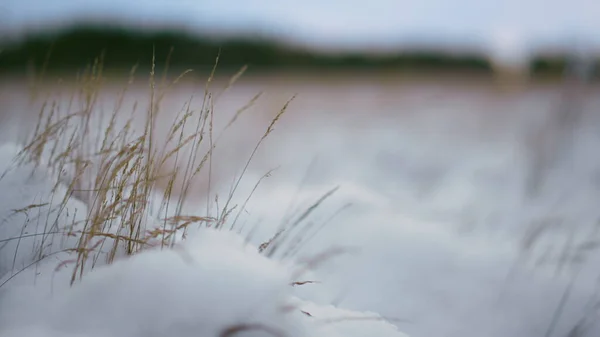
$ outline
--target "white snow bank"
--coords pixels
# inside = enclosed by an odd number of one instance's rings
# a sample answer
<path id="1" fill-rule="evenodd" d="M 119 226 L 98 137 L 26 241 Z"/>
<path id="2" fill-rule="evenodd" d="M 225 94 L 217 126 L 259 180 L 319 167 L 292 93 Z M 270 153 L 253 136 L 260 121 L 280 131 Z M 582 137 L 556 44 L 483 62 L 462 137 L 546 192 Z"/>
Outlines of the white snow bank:
<path id="1" fill-rule="evenodd" d="M 1 307 L 0 326 L 11 328 L 37 326 L 45 327 L 48 336 L 61 336 L 65 333 L 93 336 L 218 336 L 221 331 L 238 324 L 259 324 L 287 332 L 289 336 L 300 335 L 299 327 L 287 318 L 283 310 L 287 285 L 286 275 L 278 266 L 261 256 L 232 233 L 221 233 L 208 230 L 202 232 L 179 249 L 147 251 L 128 259 L 118 261 L 111 265 L 96 269 L 85 277 L 81 283 L 71 288 L 64 288 L 55 292 L 52 298 L 41 302 L 26 295 L 32 290 L 25 287 L 14 289 L 2 299 Z M 31 308 L 38 306 L 47 310 L 38 310 L 37 317 L 31 317 Z M 15 332 L 14 337 L 23 335 Z M 31 302 L 22 300 L 29 297 Z"/>
<path id="2" fill-rule="evenodd" d="M 76 247 L 77 237 L 64 235 L 68 230 L 77 230 L 76 222 L 85 219 L 87 208 L 82 202 L 69 198 L 66 203 L 62 203 L 67 191 L 63 185 L 56 185 L 40 170 L 34 171 L 33 165 L 16 166 L 14 159 L 21 149 L 13 144 L 1 144 L 0 150 L 0 284 L 4 283 L 9 278 L 17 274 L 22 281 L 34 281 L 35 277 L 31 273 L 37 260 L 52 259 L 58 264 L 65 257 L 66 253 L 59 253 L 66 248 Z"/>
<path id="3" fill-rule="evenodd" d="M 358 336 L 404 337 L 395 326 L 373 313 L 354 312 L 304 301 L 295 297 L 290 267 L 259 254 L 257 248 L 246 243 L 243 238 L 232 232 L 204 229 L 193 231 L 187 240 L 172 249 L 150 249 L 131 257 L 120 258 L 110 265 L 97 266 L 71 287 L 72 263 L 61 265 L 72 257 L 62 250 L 76 246 L 78 238 L 61 235 L 39 235 L 53 231 L 59 232 L 77 220 L 82 220 L 87 213 L 86 205 L 71 198 L 60 213 L 53 208 L 65 197 L 66 187 L 60 186 L 53 192 L 54 183 L 45 177 L 43 170 L 31 175 L 32 167 L 10 168 L 12 159 L 20 149 L 16 145 L 0 145 L 0 169 L 6 173 L 0 180 L 0 216 L 3 220 L 0 230 L 0 285 L 0 337 L 50 337 L 79 336 L 84 337 L 221 336 L 230 329 L 230 336 L 292 336 L 347 337 Z M 13 212 L 33 204 L 38 205 L 25 212 Z"/>
<path id="4" fill-rule="evenodd" d="M 599 331 L 597 302 L 598 258 L 586 257 L 583 269 L 577 272 L 578 266 L 568 266 L 557 276 L 555 263 L 549 260 L 541 266 L 537 255 L 519 256 L 520 242 L 489 232 L 473 231 L 456 232 L 456 219 L 451 217 L 445 221 L 431 221 L 431 217 L 405 211 L 403 204 L 391 198 L 386 202 L 380 202 L 380 189 L 342 182 L 338 193 L 323 204 L 324 209 L 318 209 L 309 220 L 318 223 L 311 231 L 325 223 L 334 212 L 346 203 L 353 203 L 352 207 L 341 213 L 304 246 L 298 256 L 311 255 L 333 246 L 350 248 L 349 254 L 340 255 L 305 279 L 319 280 L 319 286 L 297 287 L 297 293 L 320 304 L 335 303 L 342 307 L 360 311 L 373 311 L 385 317 L 403 320 L 396 324 L 411 336 L 515 336 L 524 337 L 545 335 L 574 274 L 579 273 L 552 335 L 556 337 L 567 336 L 583 317 L 590 317 L 586 336 L 597 336 Z M 259 212 L 265 223 L 277 223 L 272 219 L 280 219 L 290 200 L 298 195 L 297 200 L 317 200 L 327 189 L 323 186 L 320 191 L 310 186 L 297 194 L 293 182 L 278 182 L 277 187 L 253 196 L 251 207 L 254 216 Z M 553 243 L 557 253 L 563 254 L 565 234 L 561 232 L 547 239 L 537 248 L 548 257 L 548 247 Z M 481 200 L 474 205 L 492 208 L 498 193 L 486 195 L 477 192 Z M 525 226 L 528 214 L 511 214 Z M 268 236 L 261 229 L 256 236 L 258 242 Z M 460 188 L 467 179 L 462 179 L 463 183 L 452 183 L 453 188 Z M 580 203 L 581 211 L 593 210 Z M 523 209 L 534 213 L 530 206 L 524 205 Z M 446 199 L 451 197 L 452 188 L 446 192 Z M 554 212 L 568 213 L 555 207 Z"/>
<path id="5" fill-rule="evenodd" d="M 321 305 L 297 299 L 296 303 L 301 310 L 303 314 L 311 317 L 307 320 L 314 320 L 318 332 L 318 336 L 327 337 L 368 336 L 407 336 L 398 331 L 397 327 L 387 321 L 387 319 L 375 313 L 367 312 L 359 312 L 338 308 L 332 305 Z"/>
<path id="6" fill-rule="evenodd" d="M 273 332 L 280 331 L 286 336 L 383 336 L 404 336 L 393 326 L 374 314 L 360 313 L 338 309 L 331 306 L 323 307 L 293 298 L 286 268 L 258 253 L 255 247 L 245 244 L 244 240 L 235 233 L 205 229 L 197 232 L 176 249 L 148 251 L 93 270 L 78 284 L 70 288 L 64 283 L 55 288 L 52 297 L 34 290 L 32 286 L 15 286 L 0 296 L 0 325 L 5 332 L 3 336 L 127 336 L 220 336 L 226 329 L 237 326 L 262 326 Z M 257 330 L 255 334 L 239 334 L 246 336 L 269 336 L 265 331 Z"/>

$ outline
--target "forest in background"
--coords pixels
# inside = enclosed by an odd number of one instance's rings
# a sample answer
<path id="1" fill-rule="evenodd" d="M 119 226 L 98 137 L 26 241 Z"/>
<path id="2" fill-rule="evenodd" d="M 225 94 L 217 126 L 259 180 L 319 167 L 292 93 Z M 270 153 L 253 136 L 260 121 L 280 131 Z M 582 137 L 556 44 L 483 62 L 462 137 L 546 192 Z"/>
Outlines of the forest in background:
<path id="1" fill-rule="evenodd" d="M 268 70 L 379 70 L 392 69 L 396 71 L 445 71 L 477 73 L 491 75 L 494 70 L 488 59 L 482 55 L 466 54 L 459 56 L 441 52 L 415 50 L 376 56 L 365 53 L 327 54 L 290 46 L 260 38 L 242 38 L 216 39 L 185 33 L 174 29 L 157 32 L 146 32 L 134 29 L 78 25 L 62 31 L 31 34 L 18 41 L 0 43 L 0 73 L 23 74 L 32 69 L 50 71 L 70 71 L 90 65 L 101 54 L 105 68 L 114 69 L 129 69 L 136 64 L 142 67 L 151 66 L 153 50 L 157 66 L 168 62 L 173 70 L 214 66 L 216 56 L 219 55 L 219 69 L 239 68 L 247 64 L 253 72 Z M 562 73 L 566 64 L 564 55 L 545 56 L 541 55 L 531 60 L 530 69 L 532 76 L 556 76 Z"/>

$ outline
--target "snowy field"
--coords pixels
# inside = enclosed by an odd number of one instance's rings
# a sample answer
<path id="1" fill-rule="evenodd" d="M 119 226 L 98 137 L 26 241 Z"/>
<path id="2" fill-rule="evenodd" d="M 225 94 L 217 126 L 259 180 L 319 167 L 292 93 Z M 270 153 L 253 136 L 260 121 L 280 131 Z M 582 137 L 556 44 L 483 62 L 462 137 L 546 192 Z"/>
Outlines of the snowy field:
<path id="1" fill-rule="evenodd" d="M 95 267 L 71 288 L 70 255 L 59 247 L 77 247 L 76 235 L 47 243 L 49 250 L 59 252 L 35 264 L 40 255 L 34 249 L 45 236 L 11 239 L 18 236 L 47 232 L 56 217 L 43 215 L 65 195 L 64 181 L 53 194 L 54 174 L 38 170 L 32 178 L 27 166 L 10 170 L 0 180 L 0 285 L 0 336 L 353 336 L 503 336 L 530 337 L 597 336 L 600 332 L 596 246 L 600 246 L 600 210 L 597 206 L 600 184 L 598 101 L 592 87 L 585 91 L 581 117 L 572 128 L 560 128 L 555 114 L 561 103 L 559 87 L 541 84 L 519 92 L 499 92 L 488 83 L 377 78 L 329 79 L 268 77 L 243 79 L 221 96 L 214 106 L 214 130 L 222 130 L 233 113 L 261 90 L 265 94 L 220 138 L 211 164 L 210 185 L 205 175 L 194 181 L 183 213 L 215 217 L 213 205 L 223 200 L 267 126 L 290 96 L 299 94 L 254 157 L 234 196 L 236 232 L 192 229 L 188 239 L 172 250 L 151 249 L 130 257 L 118 257 L 112 265 Z M 0 101 L 1 172 L 11 167 L 11 158 L 22 148 L 24 136 L 35 128 L 41 98 L 30 104 L 26 85 L 2 83 Z M 175 114 L 199 88 L 186 82 L 164 97 L 154 143 L 163 143 Z M 89 207 L 89 201 L 72 199 L 55 224 L 66 226 L 78 222 Z M 276 234 L 281 225 L 304 219 L 282 242 L 259 254 L 257 248 Z M 99 98 L 97 117 L 110 113 L 120 87 L 110 84 Z M 123 111 L 130 111 L 134 100 L 147 101 L 148 87 L 136 84 L 126 96 Z M 44 95 L 66 104 L 71 86 L 44 87 Z M 337 186 L 336 190 L 303 219 L 302 213 Z M 320 262 L 299 278 L 296 271 L 308 262 Z M 104 127 L 107 117 L 96 120 L 90 138 Z M 276 168 L 271 175 L 254 188 L 264 174 Z M 543 177 L 532 192 L 531 181 Z M 301 285 L 289 285 L 298 281 L 316 281 Z M 15 213 L 30 205 L 43 205 Z"/>

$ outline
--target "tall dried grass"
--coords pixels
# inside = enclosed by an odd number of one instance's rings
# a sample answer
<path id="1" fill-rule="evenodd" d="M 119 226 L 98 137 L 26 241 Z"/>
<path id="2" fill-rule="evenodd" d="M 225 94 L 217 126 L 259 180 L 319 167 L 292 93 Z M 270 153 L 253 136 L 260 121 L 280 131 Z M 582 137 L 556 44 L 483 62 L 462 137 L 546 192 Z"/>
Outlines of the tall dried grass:
<path id="1" fill-rule="evenodd" d="M 136 101 L 131 112 L 123 110 L 125 97 L 135 80 L 137 67 L 131 69 L 128 82 L 118 95 L 110 114 L 99 114 L 99 99 L 105 80 L 102 55 L 77 76 L 77 89 L 65 100 L 47 97 L 42 101 L 35 129 L 14 162 L 16 167 L 31 166 L 48 171 L 55 183 L 50 203 L 54 210 L 46 214 L 46 224 L 39 245 L 37 262 L 55 253 L 48 251 L 45 241 L 61 236 L 78 237 L 76 247 L 64 247 L 62 251 L 71 251 L 73 258 L 59 265 L 74 264 L 71 284 L 82 278 L 87 270 L 91 269 L 100 262 L 111 264 L 118 256 L 135 254 L 149 247 L 169 248 L 185 237 L 189 226 L 193 224 L 208 227 L 234 229 L 239 212 L 234 221 L 228 221 L 236 208 L 232 201 L 240 182 L 257 151 L 285 112 L 291 100 L 281 108 L 258 141 L 225 201 L 215 217 L 210 215 L 211 205 L 207 204 L 206 214 L 200 215 L 184 214 L 184 206 L 194 179 L 204 170 L 208 170 L 209 194 L 212 164 L 212 154 L 223 133 L 259 99 L 259 94 L 237 111 L 217 137 L 213 127 L 215 102 L 245 73 L 246 66 L 233 76 L 220 93 L 214 95 L 212 85 L 219 60 L 218 56 L 206 83 L 199 111 L 194 110 L 191 97 L 182 107 L 168 131 L 164 145 L 156 141 L 156 123 L 164 113 L 161 109 L 161 100 L 192 70 L 186 70 L 171 81 L 167 80 L 168 60 L 161 80 L 157 74 L 155 61 L 150 70 L 147 110 L 140 109 L 143 103 Z M 89 207 L 83 219 L 66 225 L 58 223 L 61 214 L 69 211 L 66 206 L 72 197 L 81 200 Z M 66 186 L 66 194 L 59 200 L 54 200 L 54 193 L 60 185 Z M 41 92 L 33 87 L 32 100 L 43 97 Z M 141 115 L 143 121 L 142 129 L 138 132 L 136 120 Z M 23 205 L 25 210 L 36 207 Z M 104 128 L 97 133 L 99 125 Z"/>
<path id="2" fill-rule="evenodd" d="M 586 223 L 574 223 L 565 215 L 559 214 L 546 214 L 526 225 L 524 234 L 518 247 L 518 256 L 507 274 L 507 283 L 511 281 L 520 265 L 531 263 L 536 267 L 551 267 L 556 277 L 567 277 L 567 283 L 564 290 L 560 295 L 544 336 L 549 337 L 554 335 L 579 277 L 588 269 L 593 268 L 588 262 L 596 255 L 600 246 L 600 219 L 591 219 Z M 540 129 L 529 134 L 525 142 L 532 162 L 524 183 L 527 201 L 534 203 L 543 199 L 552 171 L 558 163 L 569 161 L 567 154 L 574 150 L 579 129 L 586 121 L 586 113 L 582 94 L 588 89 L 590 73 L 581 73 L 579 68 L 586 65 L 577 60 L 573 60 L 565 74 L 563 90 L 559 102 L 550 113 Z M 573 326 L 568 335 L 572 337 L 583 336 L 590 323 L 590 317 L 597 317 L 600 312 L 600 303 L 598 290 L 590 296 L 590 302 L 584 317 Z M 571 182 L 561 182 L 566 185 Z M 587 72 L 594 70 L 590 67 Z"/>
<path id="3" fill-rule="evenodd" d="M 206 81 L 199 108 L 194 109 L 193 97 L 189 98 L 177 113 L 161 109 L 162 100 L 193 70 L 187 70 L 168 81 L 168 56 L 162 76 L 158 76 L 154 62 L 148 74 L 148 102 L 134 101 L 130 111 L 125 110 L 125 100 L 136 80 L 137 66 L 132 67 L 127 81 L 108 111 L 100 104 L 105 82 L 103 63 L 101 55 L 77 76 L 75 89 L 66 97 L 45 95 L 37 86 L 43 81 L 32 80 L 31 100 L 40 105 L 36 124 L 15 160 L 13 168 L 33 167 L 32 174 L 41 169 L 54 183 L 50 200 L 42 204 L 23 205 L 22 213 L 44 207 L 51 207 L 50 211 L 38 214 L 45 226 L 41 233 L 20 235 L 6 240 L 21 240 L 30 236 L 41 237 L 37 244 L 36 261 L 16 272 L 13 276 L 60 252 L 68 252 L 70 257 L 58 264 L 57 269 L 72 265 L 71 285 L 85 276 L 85 272 L 100 264 L 111 264 L 117 257 L 131 255 L 150 247 L 171 248 L 186 236 L 190 225 L 241 231 L 237 222 L 260 183 L 271 174 L 271 170 L 262 176 L 241 205 L 233 204 L 234 197 L 255 155 L 287 110 L 294 97 L 285 103 L 270 122 L 252 150 L 221 206 L 218 195 L 210 202 L 213 151 L 227 130 L 260 99 L 260 92 L 239 109 L 217 134 L 214 129 L 215 103 L 237 82 L 247 69 L 243 67 L 215 94 L 213 87 L 219 56 Z M 284 221 L 271 239 L 260 245 L 259 251 L 269 257 L 288 258 L 293 256 L 331 220 L 318 225 L 305 220 L 326 200 L 336 192 L 335 187 L 297 215 Z M 202 171 L 207 181 L 207 205 L 203 214 L 185 214 L 184 209 L 194 181 Z M 165 121 L 165 112 L 175 116 L 162 144 L 156 139 L 156 123 Z M 68 204 L 73 197 L 87 204 L 87 213 L 78 217 L 73 216 L 78 210 L 69 209 Z M 67 238 L 76 238 L 76 243 L 62 244 L 58 251 L 47 242 L 63 242 Z M 346 205 L 331 217 L 350 206 Z M 61 187 L 67 191 L 58 194 Z"/>
<path id="4" fill-rule="evenodd" d="M 32 176 L 41 169 L 54 183 L 50 200 L 46 203 L 26 205 L 14 213 L 25 213 L 44 207 L 51 207 L 50 211 L 38 214 L 45 226 L 41 233 L 28 234 L 23 231 L 20 236 L 2 241 L 22 240 L 31 236 L 40 237 L 34 261 L 11 275 L 0 287 L 22 272 L 59 253 L 68 253 L 70 257 L 57 264 L 56 270 L 72 265 L 71 285 L 82 279 L 88 271 L 101 264 L 110 264 L 119 257 L 133 255 L 149 248 L 169 249 L 185 238 L 189 227 L 193 225 L 236 231 L 238 221 L 248 202 L 263 179 L 270 176 L 271 170 L 260 178 L 241 206 L 233 204 L 234 197 L 255 155 L 285 113 L 294 96 L 277 112 L 254 147 L 221 207 L 216 196 L 216 215 L 210 215 L 213 208 L 208 197 L 205 214 L 184 214 L 184 208 L 193 182 L 201 172 L 208 170 L 208 196 L 211 193 L 212 159 L 213 153 L 222 136 L 261 97 L 260 92 L 237 111 L 216 137 L 214 123 L 214 106 L 223 93 L 236 83 L 246 70 L 245 66 L 230 79 L 221 92 L 214 94 L 212 88 L 219 56 L 207 80 L 199 110 L 194 110 L 191 98 L 184 103 L 182 109 L 177 112 L 163 144 L 156 142 L 156 123 L 164 113 L 161 109 L 162 100 L 191 70 L 184 71 L 172 81 L 167 80 L 168 60 L 159 81 L 154 61 L 150 70 L 148 107 L 143 111 L 143 102 L 135 101 L 131 111 L 124 111 L 125 98 L 136 78 L 137 66 L 132 67 L 127 83 L 119 93 L 109 115 L 100 113 L 99 101 L 105 80 L 102 55 L 78 75 L 76 90 L 70 93 L 67 99 L 44 97 L 33 81 L 31 100 L 43 99 L 34 130 L 15 159 L 13 169 L 33 166 Z M 259 252 L 271 258 L 280 251 L 280 258 L 291 258 L 328 223 L 318 226 L 311 222 L 303 228 L 302 224 L 322 203 L 337 191 L 335 187 L 317 200 L 294 220 L 292 216 L 283 223 L 273 237 L 258 247 Z M 332 249 L 311 259 L 301 260 L 299 268 L 292 277 L 297 279 L 323 261 L 345 252 L 341 249 Z M 286 334 L 261 324 L 241 323 L 223 330 L 221 336 L 230 336 L 246 330 L 260 330 L 279 337 Z M 69 202 L 73 197 L 87 204 L 87 213 L 80 217 L 70 216 Z M 309 280 L 298 280 L 289 284 L 299 286 L 317 282 Z M 60 250 L 53 250 L 49 242 L 62 242 Z M 64 243 L 66 238 L 76 238 L 75 246 Z M 143 122 L 141 131 L 137 130 L 140 114 Z M 331 217 L 345 209 L 348 204 Z M 65 194 L 59 193 L 61 186 Z"/>

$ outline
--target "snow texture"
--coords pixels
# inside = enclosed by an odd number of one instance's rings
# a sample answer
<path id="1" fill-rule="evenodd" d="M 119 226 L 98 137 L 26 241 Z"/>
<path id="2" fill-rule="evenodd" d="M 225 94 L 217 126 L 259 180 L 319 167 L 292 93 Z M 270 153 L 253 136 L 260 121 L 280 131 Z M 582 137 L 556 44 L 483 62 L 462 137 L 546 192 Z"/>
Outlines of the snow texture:
<path id="1" fill-rule="evenodd" d="M 48 259 L 59 261 L 68 254 L 60 252 L 66 248 L 76 247 L 77 238 L 65 235 L 65 233 L 77 229 L 77 222 L 86 218 L 86 205 L 77 200 L 68 198 L 66 203 L 62 203 L 66 193 L 66 189 L 63 185 L 53 183 L 41 169 L 35 170 L 33 165 L 17 166 L 16 156 L 21 149 L 13 144 L 2 144 L 0 148 L 0 202 L 0 238 L 4 241 L 0 243 L 0 279 L 4 282 L 15 274 L 24 281 L 34 282 L 35 278 L 32 270 L 36 270 L 37 261 Z"/>
<path id="2" fill-rule="evenodd" d="M 47 222 L 59 229 L 86 214 L 86 205 L 72 199 L 66 204 L 70 212 L 53 213 L 51 197 L 62 198 L 66 191 L 61 186 L 52 194 L 54 183 L 44 179 L 43 170 L 32 174 L 32 166 L 9 170 L 13 158 L 20 149 L 10 144 L 0 146 L 0 160 L 6 173 L 0 181 L 2 228 L 0 240 L 5 240 L 1 257 L 0 318 L 0 337 L 72 337 L 233 336 L 312 336 L 332 337 L 365 336 L 398 337 L 405 336 L 393 325 L 376 314 L 339 309 L 331 305 L 323 306 L 297 298 L 291 285 L 291 266 L 267 258 L 235 232 L 195 229 L 187 239 L 171 249 L 149 249 L 133 256 L 120 258 L 110 265 L 101 265 L 86 273 L 82 280 L 70 286 L 71 264 L 60 264 L 70 256 L 61 250 L 76 244 L 76 240 L 50 240 L 51 244 L 40 244 L 39 238 L 9 240 L 23 235 L 48 232 Z M 14 216 L 14 210 L 34 203 L 51 205 L 35 208 L 36 221 L 30 214 Z M 41 260 L 38 247 L 44 247 Z M 28 228 L 34 222 L 38 227 Z"/>

